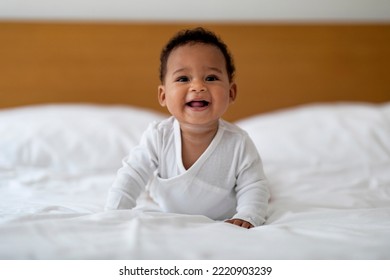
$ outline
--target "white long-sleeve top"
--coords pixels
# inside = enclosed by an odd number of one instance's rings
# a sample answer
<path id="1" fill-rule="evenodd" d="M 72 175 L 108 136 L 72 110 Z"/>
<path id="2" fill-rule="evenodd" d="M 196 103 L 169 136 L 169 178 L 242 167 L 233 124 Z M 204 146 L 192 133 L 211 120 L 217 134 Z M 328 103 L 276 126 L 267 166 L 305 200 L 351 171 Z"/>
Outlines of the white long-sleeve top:
<path id="1" fill-rule="evenodd" d="M 265 220 L 269 196 L 268 184 L 264 174 L 261 159 L 255 146 L 245 131 L 234 125 L 223 120 L 219 120 L 219 128 L 214 138 L 207 149 L 189 169 L 185 169 L 182 162 L 180 125 L 173 116 L 165 120 L 152 123 L 143 135 L 141 141 L 122 162 L 123 166 L 118 171 L 117 176 L 109 192 L 106 209 L 113 209 L 134 208 L 139 194 L 147 188 L 152 198 L 164 212 L 205 215 L 212 219 L 219 220 L 234 218 L 246 220 L 256 226 L 263 224 Z"/>

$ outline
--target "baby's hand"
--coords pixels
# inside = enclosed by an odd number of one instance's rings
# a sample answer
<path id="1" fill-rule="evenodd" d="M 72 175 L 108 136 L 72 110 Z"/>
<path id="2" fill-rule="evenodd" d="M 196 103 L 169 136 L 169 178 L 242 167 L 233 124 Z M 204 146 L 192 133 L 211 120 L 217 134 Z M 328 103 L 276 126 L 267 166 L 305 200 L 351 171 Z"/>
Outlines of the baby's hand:
<path id="1" fill-rule="evenodd" d="M 250 223 L 241 219 L 231 219 L 224 221 L 228 223 L 229 223 L 245 228 L 249 229 L 253 227 L 254 226 Z"/>

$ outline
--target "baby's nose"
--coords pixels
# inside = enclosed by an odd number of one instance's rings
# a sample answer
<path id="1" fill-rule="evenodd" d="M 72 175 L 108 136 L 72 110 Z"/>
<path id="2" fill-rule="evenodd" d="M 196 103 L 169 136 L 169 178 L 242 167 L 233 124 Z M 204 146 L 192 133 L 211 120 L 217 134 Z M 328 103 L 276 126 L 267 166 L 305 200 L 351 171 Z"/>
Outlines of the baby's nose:
<path id="1" fill-rule="evenodd" d="M 200 92 L 205 91 L 206 89 L 205 84 L 202 80 L 198 79 L 194 79 L 193 81 L 192 79 L 191 87 L 191 91 Z"/>

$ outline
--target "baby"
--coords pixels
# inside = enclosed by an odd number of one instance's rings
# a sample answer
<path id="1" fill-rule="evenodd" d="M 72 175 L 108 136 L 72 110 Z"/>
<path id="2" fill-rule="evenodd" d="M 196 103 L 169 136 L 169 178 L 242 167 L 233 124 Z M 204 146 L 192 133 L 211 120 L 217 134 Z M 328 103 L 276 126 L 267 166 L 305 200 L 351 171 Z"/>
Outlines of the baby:
<path id="1" fill-rule="evenodd" d="M 158 88 L 158 98 L 160 105 L 166 107 L 172 116 L 165 120 L 152 123 L 144 133 L 140 142 L 123 161 L 123 165 L 119 170 L 108 197 L 106 209 L 134 208 L 140 193 L 147 189 L 150 196 L 163 212 L 203 215 L 215 220 L 222 220 L 244 228 L 250 228 L 264 223 L 268 204 L 269 192 L 260 157 L 256 148 L 246 132 L 221 118 L 237 95 L 237 87 L 234 81 L 235 69 L 232 58 L 225 44 L 213 32 L 200 28 L 180 31 L 167 44 L 162 51 L 160 59 L 160 78 L 161 84 Z"/>

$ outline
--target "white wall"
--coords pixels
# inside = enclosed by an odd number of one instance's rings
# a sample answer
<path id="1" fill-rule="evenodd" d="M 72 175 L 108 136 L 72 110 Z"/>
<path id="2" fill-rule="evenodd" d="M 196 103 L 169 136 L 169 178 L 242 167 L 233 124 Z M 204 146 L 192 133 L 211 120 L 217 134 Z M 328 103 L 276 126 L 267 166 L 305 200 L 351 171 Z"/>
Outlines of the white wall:
<path id="1" fill-rule="evenodd" d="M 156 21 L 280 21 L 357 21 L 390 22 L 390 0 L 0 0 L 0 19 L 31 19 L 86 20 L 97 20 Z"/>

